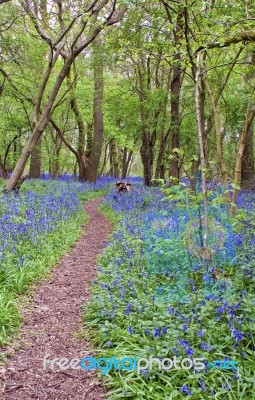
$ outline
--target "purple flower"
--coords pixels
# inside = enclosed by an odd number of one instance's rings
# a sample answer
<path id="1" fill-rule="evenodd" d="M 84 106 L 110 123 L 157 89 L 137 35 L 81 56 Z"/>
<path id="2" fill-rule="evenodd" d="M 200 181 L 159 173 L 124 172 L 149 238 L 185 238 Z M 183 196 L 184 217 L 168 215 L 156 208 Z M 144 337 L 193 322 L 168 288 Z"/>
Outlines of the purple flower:
<path id="1" fill-rule="evenodd" d="M 154 330 L 153 337 L 156 338 L 160 336 L 161 336 L 161 332 L 160 328 L 155 328 Z"/>
<path id="2" fill-rule="evenodd" d="M 149 373 L 147 369 L 145 369 L 141 371 L 144 378 L 147 379 L 149 378 Z"/>
<path id="3" fill-rule="evenodd" d="M 232 331 L 233 336 L 236 342 L 240 342 L 243 337 L 243 333 L 239 331 L 236 329 Z"/>
<path id="4" fill-rule="evenodd" d="M 201 387 L 204 392 L 206 392 L 206 387 L 205 382 L 201 379 L 199 382 Z"/>
<path id="5" fill-rule="evenodd" d="M 181 392 L 186 394 L 187 396 L 191 396 L 191 393 L 187 385 L 183 385 L 181 389 Z"/>
<path id="6" fill-rule="evenodd" d="M 132 304 L 130 303 L 129 302 L 126 308 L 125 314 L 128 315 L 130 314 L 132 308 Z"/>
<path id="7" fill-rule="evenodd" d="M 168 328 L 165 326 L 163 326 L 162 329 L 162 334 L 167 334 Z"/>
<path id="8" fill-rule="evenodd" d="M 133 329 L 130 325 L 128 328 L 128 332 L 131 336 L 133 333 Z"/>
<path id="9" fill-rule="evenodd" d="M 185 350 L 185 352 L 190 358 L 193 354 L 194 356 L 194 351 L 191 347 L 187 347 Z"/>

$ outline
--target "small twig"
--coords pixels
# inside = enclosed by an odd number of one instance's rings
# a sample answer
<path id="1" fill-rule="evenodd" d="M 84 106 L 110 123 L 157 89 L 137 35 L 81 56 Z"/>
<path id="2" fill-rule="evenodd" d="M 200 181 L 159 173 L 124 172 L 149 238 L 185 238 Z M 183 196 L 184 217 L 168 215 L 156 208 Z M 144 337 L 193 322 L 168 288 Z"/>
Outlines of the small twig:
<path id="1" fill-rule="evenodd" d="M 76 379 L 78 378 L 79 380 L 80 377 L 73 374 L 71 374 L 65 371 L 61 371 L 60 373 L 70 377 L 72 377 Z"/>
<path id="2" fill-rule="evenodd" d="M 24 386 L 22 384 L 18 384 L 20 385 L 17 385 L 5 390 L 5 392 L 10 392 L 18 389 Z"/>
<path id="3" fill-rule="evenodd" d="M 56 388 L 60 386 L 64 381 L 65 383 L 65 379 L 63 379 L 63 380 L 57 383 L 52 383 L 54 384 L 47 385 L 47 388 L 53 387 L 57 387 Z"/>

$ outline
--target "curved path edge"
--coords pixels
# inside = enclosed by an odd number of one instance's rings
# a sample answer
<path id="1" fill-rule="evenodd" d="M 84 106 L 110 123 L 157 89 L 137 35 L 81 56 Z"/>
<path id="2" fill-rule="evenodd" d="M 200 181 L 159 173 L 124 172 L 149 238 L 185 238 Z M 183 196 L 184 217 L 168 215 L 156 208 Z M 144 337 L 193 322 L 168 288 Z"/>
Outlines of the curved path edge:
<path id="1" fill-rule="evenodd" d="M 91 347 L 86 339 L 78 339 L 77 334 L 83 326 L 83 315 L 82 306 L 88 301 L 90 285 L 96 276 L 96 259 L 105 245 L 111 230 L 111 224 L 98 209 L 103 198 L 98 198 L 89 202 L 84 206 L 89 218 L 84 228 L 82 235 L 71 251 L 54 267 L 51 278 L 42 280 L 36 288 L 28 311 L 24 317 L 24 323 L 13 354 L 9 359 L 7 365 L 0 367 L 0 400 L 93 400 L 105 398 L 106 392 L 92 371 L 88 371 L 68 369 L 64 371 L 56 367 L 53 371 L 47 367 L 43 369 L 43 357 L 48 353 L 50 359 L 63 357 L 68 359 L 89 357 Z"/>

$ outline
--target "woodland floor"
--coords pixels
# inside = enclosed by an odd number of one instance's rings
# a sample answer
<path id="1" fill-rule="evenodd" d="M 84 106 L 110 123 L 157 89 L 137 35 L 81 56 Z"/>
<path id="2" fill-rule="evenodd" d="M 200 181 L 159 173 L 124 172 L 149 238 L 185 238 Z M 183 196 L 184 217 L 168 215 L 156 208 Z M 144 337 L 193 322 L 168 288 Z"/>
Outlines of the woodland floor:
<path id="1" fill-rule="evenodd" d="M 83 315 L 82 306 L 88 301 L 90 284 L 97 274 L 95 266 L 96 258 L 102 250 L 111 230 L 111 225 L 97 209 L 102 199 L 95 199 L 86 204 L 85 208 L 89 218 L 81 237 L 70 253 L 66 255 L 54 269 L 51 278 L 43 281 L 35 288 L 30 305 L 24 316 L 24 323 L 13 353 L 6 365 L 0 367 L 0 398 L 4 400 L 27 400 L 36 399 L 59 400 L 85 400 L 103 399 L 105 392 L 94 373 L 90 371 L 77 370 L 69 369 L 61 372 L 57 366 L 54 371 L 48 368 L 44 371 L 42 362 L 43 356 L 49 352 L 49 359 L 65 357 L 69 359 L 89 357 L 91 347 L 86 339 L 78 338 L 77 334 L 82 328 L 82 321 Z"/>

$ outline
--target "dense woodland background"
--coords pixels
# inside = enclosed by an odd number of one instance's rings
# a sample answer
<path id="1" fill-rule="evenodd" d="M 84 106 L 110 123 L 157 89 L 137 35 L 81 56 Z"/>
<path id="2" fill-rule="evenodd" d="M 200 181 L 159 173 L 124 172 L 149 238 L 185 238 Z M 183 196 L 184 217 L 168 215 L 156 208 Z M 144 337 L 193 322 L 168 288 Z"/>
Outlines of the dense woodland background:
<path id="1" fill-rule="evenodd" d="M 220 179 L 226 185 L 228 178 L 236 184 L 251 185 L 254 180 L 254 148 L 253 141 L 255 108 L 254 99 L 255 80 L 254 75 L 255 52 L 254 47 L 255 33 L 254 24 L 255 6 L 252 0 L 218 0 L 200 1 L 182 0 L 76 1 L 68 0 L 16 1 L 0 0 L 0 173 L 5 179 L 12 170 L 12 177 L 6 186 L 12 190 L 25 168 L 34 179 L 47 171 L 55 177 L 64 173 L 76 173 L 81 180 L 94 182 L 98 175 L 107 174 L 124 178 L 129 174 L 143 174 L 146 186 L 152 185 L 152 178 L 173 179 L 185 175 L 193 177 L 200 167 L 206 178 Z"/>

